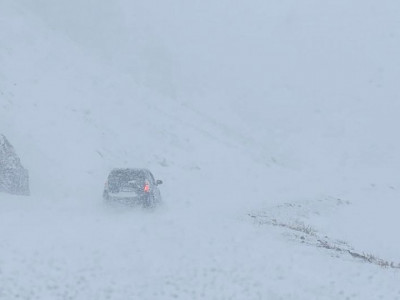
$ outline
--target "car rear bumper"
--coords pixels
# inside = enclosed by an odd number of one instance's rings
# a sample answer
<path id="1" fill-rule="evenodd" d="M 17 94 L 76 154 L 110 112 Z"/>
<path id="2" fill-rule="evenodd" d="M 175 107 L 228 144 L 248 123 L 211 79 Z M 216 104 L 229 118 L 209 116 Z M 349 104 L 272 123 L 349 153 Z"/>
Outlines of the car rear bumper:
<path id="1" fill-rule="evenodd" d="M 137 194 L 131 195 L 127 194 L 121 195 L 121 193 L 117 194 L 118 195 L 114 194 L 105 192 L 103 195 L 104 200 L 105 200 L 110 203 L 121 204 L 133 206 L 133 205 L 137 205 L 148 206 L 150 197 L 149 195 L 135 195 Z"/>

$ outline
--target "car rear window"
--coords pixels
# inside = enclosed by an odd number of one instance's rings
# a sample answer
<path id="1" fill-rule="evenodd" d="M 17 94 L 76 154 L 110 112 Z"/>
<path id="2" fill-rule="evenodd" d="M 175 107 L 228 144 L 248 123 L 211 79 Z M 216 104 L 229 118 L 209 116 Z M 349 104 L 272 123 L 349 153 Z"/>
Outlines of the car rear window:
<path id="1" fill-rule="evenodd" d="M 109 185 L 115 185 L 115 184 L 119 185 L 122 183 L 134 183 L 138 184 L 140 183 L 144 183 L 145 179 L 145 177 L 144 173 L 138 170 L 116 170 L 118 171 L 113 171 L 109 176 Z"/>

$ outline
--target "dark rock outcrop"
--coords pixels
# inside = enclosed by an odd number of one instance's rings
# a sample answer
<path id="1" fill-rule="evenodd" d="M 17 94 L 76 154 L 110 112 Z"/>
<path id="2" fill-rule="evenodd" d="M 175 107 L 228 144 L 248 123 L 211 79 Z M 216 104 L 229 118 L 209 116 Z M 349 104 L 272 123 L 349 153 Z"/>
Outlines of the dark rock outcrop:
<path id="1" fill-rule="evenodd" d="M 9 142 L 4 135 L 0 134 L 0 192 L 3 192 L 18 195 L 30 195 L 29 184 L 29 177 L 28 172 L 22 165 L 18 156 L 15 151 L 13 146 Z"/>

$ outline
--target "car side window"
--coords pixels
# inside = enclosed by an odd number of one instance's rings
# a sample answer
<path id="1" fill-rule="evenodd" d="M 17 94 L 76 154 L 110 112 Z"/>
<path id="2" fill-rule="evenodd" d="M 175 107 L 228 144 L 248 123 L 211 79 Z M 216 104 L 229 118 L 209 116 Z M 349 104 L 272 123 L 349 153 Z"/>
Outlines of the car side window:
<path id="1" fill-rule="evenodd" d="M 152 174 L 153 173 L 148 172 L 148 176 L 146 176 L 150 179 L 150 183 L 153 185 L 155 185 L 155 180 Z"/>

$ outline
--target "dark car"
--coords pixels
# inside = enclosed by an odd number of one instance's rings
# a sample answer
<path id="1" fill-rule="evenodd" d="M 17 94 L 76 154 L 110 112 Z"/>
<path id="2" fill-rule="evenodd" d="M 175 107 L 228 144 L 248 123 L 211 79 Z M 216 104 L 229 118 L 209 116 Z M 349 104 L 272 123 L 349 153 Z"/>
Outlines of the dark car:
<path id="1" fill-rule="evenodd" d="M 4 135 L 0 134 L 0 192 L 3 192 L 16 195 L 30 195 L 29 184 L 29 177 L 28 170 L 23 167 L 19 158 L 14 148 Z"/>
<path id="2" fill-rule="evenodd" d="M 144 207 L 153 207 L 161 202 L 161 197 L 158 185 L 162 184 L 162 180 L 155 180 L 154 177 L 150 171 L 146 169 L 128 168 L 118 168 L 111 171 L 105 184 L 103 195 L 104 200 L 110 203 L 122 203 L 132 205 L 141 205 Z"/>

